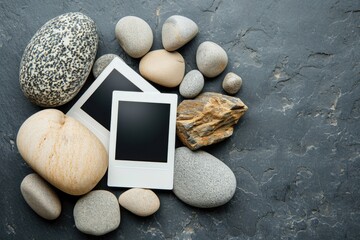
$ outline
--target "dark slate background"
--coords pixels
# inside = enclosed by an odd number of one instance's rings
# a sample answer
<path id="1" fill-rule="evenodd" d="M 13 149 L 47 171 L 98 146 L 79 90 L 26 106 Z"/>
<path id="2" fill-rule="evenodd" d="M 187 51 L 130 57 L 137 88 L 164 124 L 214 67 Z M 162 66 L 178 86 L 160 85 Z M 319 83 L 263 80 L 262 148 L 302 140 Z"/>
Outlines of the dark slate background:
<path id="1" fill-rule="evenodd" d="M 224 1 L 220 0 L 182 1 L 65 1 L 58 3 L 38 0 L 30 1 L 0 1 L 0 131 L 1 161 L 0 190 L 0 239 L 86 239 L 90 237 L 75 229 L 72 211 L 77 198 L 59 192 L 63 207 L 62 215 L 56 221 L 47 221 L 36 215 L 26 204 L 21 195 L 19 187 L 23 178 L 32 171 L 23 161 L 16 148 L 16 134 L 23 121 L 41 108 L 30 103 L 21 92 L 18 81 L 19 65 L 24 48 L 37 30 L 48 20 L 66 12 L 79 11 L 89 16 L 96 22 L 100 39 L 98 54 L 116 53 L 138 72 L 138 61 L 127 56 L 119 46 L 114 35 L 115 25 L 120 18 L 129 15 L 135 15 L 147 21 L 153 30 L 155 39 L 152 50 L 161 48 L 161 26 L 170 15 L 179 14 L 191 18 L 198 24 L 200 31 L 196 38 L 180 50 L 186 61 L 186 72 L 196 68 L 195 57 L 197 47 L 202 41 L 210 40 L 219 44 L 228 52 L 229 64 L 224 73 L 213 79 L 207 79 L 204 91 L 222 92 L 221 82 L 227 72 L 232 71 L 243 77 L 243 87 L 237 95 L 249 106 L 249 110 L 240 121 L 230 139 L 205 149 L 226 163 L 235 173 L 238 184 L 234 198 L 226 205 L 213 209 L 199 209 L 188 206 L 178 200 L 171 191 L 157 191 L 161 201 L 161 208 L 155 215 L 145 218 L 137 217 L 122 209 L 120 228 L 102 238 L 107 239 L 360 239 L 360 136 L 360 1 L 269 0 L 265 1 L 241 0 Z M 124 189 L 109 189 L 104 178 L 96 188 L 109 190 L 118 196 Z M 163 92 L 178 92 L 178 89 L 166 89 L 156 86 Z M 73 101 L 59 109 L 66 111 L 73 105 Z M 83 90 L 87 88 L 94 78 L 90 76 Z"/>

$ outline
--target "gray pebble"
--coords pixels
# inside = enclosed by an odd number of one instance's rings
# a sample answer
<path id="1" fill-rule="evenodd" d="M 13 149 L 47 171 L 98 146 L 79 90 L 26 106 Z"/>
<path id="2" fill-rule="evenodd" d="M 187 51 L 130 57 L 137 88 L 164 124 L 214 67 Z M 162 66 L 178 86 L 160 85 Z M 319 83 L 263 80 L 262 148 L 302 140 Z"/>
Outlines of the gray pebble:
<path id="1" fill-rule="evenodd" d="M 19 77 L 21 89 L 27 98 L 32 102 L 40 106 L 47 107 L 54 107 L 62 105 L 70 101 L 81 89 L 91 71 L 96 55 L 98 43 L 98 37 L 95 22 L 84 14 L 76 12 L 74 13 L 66 13 L 50 20 L 41 27 L 34 35 L 25 49 L 21 60 Z"/>
<path id="2" fill-rule="evenodd" d="M 21 183 L 20 189 L 23 196 L 28 205 L 39 215 L 44 218 L 49 220 L 53 220 L 60 216 L 61 210 L 61 203 L 56 193 L 47 182 L 36 173 L 33 173 L 26 176 Z"/>
<path id="3" fill-rule="evenodd" d="M 110 63 L 114 58 L 118 58 L 123 61 L 124 60 L 117 55 L 115 54 L 106 54 L 104 55 L 103 55 L 96 60 L 93 66 L 92 72 L 95 78 L 97 78 L 101 73 Z"/>
<path id="4" fill-rule="evenodd" d="M 174 51 L 178 49 L 183 46 L 191 40 L 196 36 L 199 30 L 197 24 L 189 18 L 183 16 L 177 15 L 173 15 L 166 20 L 163 25 L 162 30 L 162 41 L 164 48 L 168 51 Z"/>
<path id="5" fill-rule="evenodd" d="M 77 229 L 84 233 L 98 236 L 103 235 L 114 230 L 119 227 L 120 221 L 120 209 L 118 201 L 115 195 L 108 191 L 102 190 L 94 190 L 79 199 L 75 205 L 73 213 L 74 213 L 75 227 L 76 225 Z"/>
<path id="6" fill-rule="evenodd" d="M 237 93 L 240 89 L 242 85 L 242 78 L 236 74 L 232 72 L 229 72 L 225 77 L 222 84 L 223 89 L 229 94 L 233 95 Z"/>
<path id="7" fill-rule="evenodd" d="M 204 86 L 204 78 L 200 71 L 196 70 L 192 70 L 186 74 L 179 87 L 179 91 L 181 95 L 185 98 L 193 98 L 197 96 L 202 90 Z"/>
<path id="8" fill-rule="evenodd" d="M 203 75 L 210 78 L 215 77 L 225 70 L 226 67 L 228 63 L 228 58 L 227 54 L 223 48 L 217 44 L 213 42 L 209 41 L 204 41 L 206 42 L 201 43 L 198 48 L 196 54 L 196 63 L 198 68 Z"/>
<path id="9" fill-rule="evenodd" d="M 118 41 L 120 45 L 127 54 L 134 58 L 139 58 L 145 55 L 150 49 L 153 43 L 153 33 L 151 28 L 147 22 L 142 19 L 138 17 L 132 16 L 127 16 L 120 19 L 116 25 L 115 30 L 115 34 Z"/>
<path id="10" fill-rule="evenodd" d="M 200 150 L 196 151 L 192 151 L 186 147 L 181 147 L 176 149 L 175 154 L 174 179 L 174 185 L 173 192 L 182 201 L 192 206 L 202 208 L 209 208 L 221 206 L 229 201 L 234 195 L 236 188 L 236 179 L 234 174 L 230 168 L 217 158 L 206 152 Z"/>

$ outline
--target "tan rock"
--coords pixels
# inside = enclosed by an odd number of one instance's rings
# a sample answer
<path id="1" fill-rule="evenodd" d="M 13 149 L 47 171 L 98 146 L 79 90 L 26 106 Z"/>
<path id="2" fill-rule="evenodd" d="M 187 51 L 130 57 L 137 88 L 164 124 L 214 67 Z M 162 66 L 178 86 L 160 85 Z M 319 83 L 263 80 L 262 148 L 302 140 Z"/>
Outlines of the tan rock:
<path id="1" fill-rule="evenodd" d="M 120 195 L 119 200 L 120 205 L 123 207 L 136 215 L 144 217 L 151 215 L 157 211 L 159 209 L 160 205 L 160 201 L 156 194 L 152 191 L 147 189 L 133 188 L 126 191 Z"/>
<path id="2" fill-rule="evenodd" d="M 219 142 L 232 135 L 233 131 L 233 127 L 238 121 L 241 116 L 247 111 L 248 107 L 238 98 L 224 95 L 217 93 L 208 92 L 200 95 L 193 100 L 185 100 L 181 102 L 177 109 L 177 135 L 184 144 L 191 149 L 195 150 L 201 147 L 213 144 Z"/>
<path id="3" fill-rule="evenodd" d="M 53 109 L 47 109 L 38 112 L 28 118 L 22 125 L 19 130 L 17 137 L 17 146 L 20 153 L 24 160 L 29 164 L 32 169 L 53 185 L 66 193 L 73 195 L 81 195 L 90 191 L 100 180 L 104 175 L 106 171 L 108 162 L 107 157 L 107 153 L 104 147 L 97 137 L 79 122 L 72 118 L 65 115 L 60 111 Z"/>
<path id="4" fill-rule="evenodd" d="M 184 76 L 185 72 L 185 63 L 184 59 L 180 53 L 176 52 L 169 52 L 163 49 L 155 50 L 148 53 L 141 59 L 139 67 L 139 71 L 143 77 L 157 84 L 167 87 L 174 87 L 178 86 L 181 82 Z"/>

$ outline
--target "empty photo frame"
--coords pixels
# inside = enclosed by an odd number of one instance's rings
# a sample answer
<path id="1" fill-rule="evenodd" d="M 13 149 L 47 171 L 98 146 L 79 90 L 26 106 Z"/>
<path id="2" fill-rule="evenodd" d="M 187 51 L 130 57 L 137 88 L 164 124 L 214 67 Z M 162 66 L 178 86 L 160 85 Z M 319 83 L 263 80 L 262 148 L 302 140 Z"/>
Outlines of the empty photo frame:
<path id="1" fill-rule="evenodd" d="M 67 113 L 67 115 L 77 119 L 94 133 L 104 145 L 107 150 L 109 146 L 111 112 L 112 94 L 114 90 L 145 92 L 153 92 L 158 93 L 160 92 L 126 64 L 118 58 L 115 58 L 104 70 Z"/>
<path id="2" fill-rule="evenodd" d="M 173 189 L 173 183 L 176 122 L 177 94 L 163 94 L 135 92 L 114 91 L 113 96 L 110 138 L 109 153 L 108 186 L 129 188 L 134 187 L 156 189 Z"/>

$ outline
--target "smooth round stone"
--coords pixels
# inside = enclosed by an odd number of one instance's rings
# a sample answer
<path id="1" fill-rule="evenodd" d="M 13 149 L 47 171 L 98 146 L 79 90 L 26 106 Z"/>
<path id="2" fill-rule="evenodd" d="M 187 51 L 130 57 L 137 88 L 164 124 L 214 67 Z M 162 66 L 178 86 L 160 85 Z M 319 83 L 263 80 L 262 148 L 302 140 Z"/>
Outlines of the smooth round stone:
<path id="1" fill-rule="evenodd" d="M 140 60 L 139 70 L 142 76 L 148 80 L 165 87 L 174 87 L 178 86 L 181 82 L 184 76 L 185 70 L 185 63 L 184 59 L 180 53 L 176 52 L 169 52 L 163 49 L 155 50 L 148 53 Z"/>
<path id="2" fill-rule="evenodd" d="M 98 43 L 98 37 L 95 24 L 93 20 L 81 13 L 67 13 L 50 20 L 39 29 L 32 38 L 25 49 L 21 60 L 19 78 L 21 90 L 30 101 L 40 106 L 47 107 L 53 107 L 62 105 L 70 101 L 79 91 L 84 84 L 91 71 L 92 66 L 95 59 Z"/>
<path id="3" fill-rule="evenodd" d="M 115 54 L 105 54 L 98 58 L 95 62 L 92 69 L 92 72 L 95 78 L 97 78 L 102 72 L 110 63 L 114 58 L 118 58 L 123 61 L 124 60 L 117 55 Z"/>
<path id="4" fill-rule="evenodd" d="M 199 30 L 197 24 L 192 20 L 186 17 L 178 15 L 173 15 L 166 20 L 163 25 L 162 30 L 162 42 L 165 49 L 169 51 L 174 51 L 178 49 L 183 46 L 191 40 L 196 36 Z"/>
<path id="5" fill-rule="evenodd" d="M 160 205 L 160 201 L 156 194 L 151 190 L 145 189 L 135 188 L 133 188 L 126 191 L 120 195 L 119 200 L 120 205 L 123 207 L 136 215 L 144 217 L 149 216 L 153 214 L 159 209 Z"/>
<path id="6" fill-rule="evenodd" d="M 134 58 L 139 58 L 145 55 L 150 49 L 153 43 L 153 33 L 151 28 L 147 22 L 140 18 L 135 16 L 127 16 L 120 19 L 116 25 L 115 30 L 115 34 L 118 41 L 120 45 L 127 54 Z"/>
<path id="7" fill-rule="evenodd" d="M 108 161 L 107 151 L 98 138 L 86 127 L 76 120 L 55 109 L 47 109 L 38 112 L 29 117 L 21 126 L 18 132 L 16 141 L 19 152 L 28 165 L 37 173 L 54 186 L 66 193 L 73 195 L 82 195 L 92 190 L 104 175 L 107 169 Z"/>
<path id="8" fill-rule="evenodd" d="M 200 71 L 196 70 L 192 70 L 186 74 L 179 87 L 179 91 L 181 95 L 185 98 L 193 98 L 197 96 L 202 90 L 204 86 L 204 78 Z"/>
<path id="9" fill-rule="evenodd" d="M 113 193 L 103 190 L 94 190 L 79 199 L 76 203 L 73 211 L 75 223 L 77 229 L 84 233 L 98 236 L 103 235 L 117 229 L 120 224 L 120 209 L 119 204 L 116 197 Z"/>
<path id="10" fill-rule="evenodd" d="M 210 41 L 206 41 L 202 43 L 201 43 L 198 48 L 196 54 L 196 60 L 197 66 L 201 73 L 205 76 L 210 78 L 218 76 L 218 75 L 224 71 L 228 63 L 228 57 L 225 51 L 222 47 L 215 43 Z"/>
<path id="11" fill-rule="evenodd" d="M 21 183 L 20 189 L 23 196 L 28 205 L 40 216 L 48 220 L 53 220 L 59 217 L 61 210 L 61 203 L 57 195 L 48 183 L 38 175 L 35 172 L 26 176 Z"/>
<path id="12" fill-rule="evenodd" d="M 202 208 L 209 208 L 221 206 L 229 201 L 234 195 L 236 188 L 236 179 L 234 174 L 229 167 L 217 158 L 206 152 L 200 150 L 196 151 L 192 151 L 186 147 L 181 147 L 176 149 L 175 154 L 174 181 L 174 186 L 173 191 L 178 198 L 184 202 L 192 206 Z"/>
<path id="13" fill-rule="evenodd" d="M 229 72 L 225 77 L 222 84 L 223 89 L 229 94 L 233 95 L 237 93 L 240 89 L 242 85 L 242 78 L 234 73 L 233 72 Z"/>

